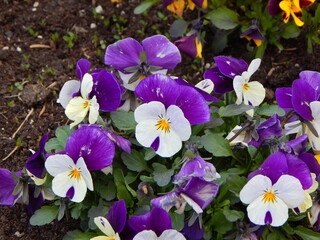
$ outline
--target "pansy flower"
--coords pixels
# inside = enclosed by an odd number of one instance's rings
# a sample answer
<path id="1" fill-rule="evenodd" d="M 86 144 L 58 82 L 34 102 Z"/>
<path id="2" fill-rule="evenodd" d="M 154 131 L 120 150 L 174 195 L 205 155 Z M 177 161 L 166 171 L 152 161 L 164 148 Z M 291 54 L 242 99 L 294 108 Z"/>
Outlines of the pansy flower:
<path id="1" fill-rule="evenodd" d="M 224 94 L 224 93 L 233 91 L 233 80 L 236 75 L 240 75 L 245 71 L 248 69 L 248 65 L 245 61 L 241 59 L 239 60 L 235 58 L 231 57 L 223 56 L 218 56 L 213 58 L 217 66 L 207 70 L 204 74 L 204 78 L 206 79 L 210 79 L 214 84 L 214 92 L 218 93 L 219 94 Z"/>
<path id="2" fill-rule="evenodd" d="M 121 97 L 123 90 L 115 76 L 111 73 L 103 69 L 97 69 L 91 74 L 87 73 L 92 63 L 84 59 L 78 61 L 76 68 L 78 76 L 81 81 L 71 80 L 65 83 L 60 92 L 58 102 L 65 108 L 65 112 L 68 118 L 74 121 L 70 126 L 73 127 L 81 123 L 89 112 L 89 123 L 93 124 L 96 122 L 99 115 L 99 110 L 111 112 L 117 109 L 121 102 Z"/>
<path id="3" fill-rule="evenodd" d="M 187 7 L 191 10 L 195 10 L 193 9 L 197 6 L 201 8 L 207 8 L 207 0 L 167 0 L 163 0 L 163 6 L 167 8 L 167 9 L 175 14 L 181 18 L 182 18 L 183 13 L 186 3 L 187 5 Z"/>
<path id="4" fill-rule="evenodd" d="M 133 216 L 128 220 L 128 224 L 131 228 L 136 234 L 133 240 L 144 240 L 148 239 L 157 240 L 165 240 L 170 239 L 185 240 L 184 236 L 176 230 L 172 229 L 172 224 L 170 215 L 164 210 L 160 208 L 153 208 L 150 212 L 139 216 Z"/>
<path id="5" fill-rule="evenodd" d="M 283 20 L 286 24 L 289 20 L 290 16 L 292 16 L 296 25 L 300 27 L 304 25 L 304 23 L 301 19 L 302 13 L 302 9 L 311 5 L 316 1 L 314 0 L 271 0 L 269 4 L 268 10 L 270 15 L 274 16 L 282 12 Z"/>
<path id="6" fill-rule="evenodd" d="M 124 228 L 126 223 L 127 211 L 126 206 L 124 200 L 119 200 L 112 205 L 108 211 L 106 218 L 101 216 L 97 217 L 94 218 L 94 222 L 98 227 L 106 236 L 100 236 L 92 238 L 90 239 L 93 240 L 101 240 L 105 239 L 107 240 L 109 239 L 120 240 L 120 236 L 119 235 L 122 231 Z"/>
<path id="7" fill-rule="evenodd" d="M 247 70 L 245 71 L 240 75 L 235 76 L 234 80 L 233 81 L 233 86 L 237 96 L 237 99 L 236 104 L 241 104 L 242 102 L 247 105 L 257 106 L 261 104 L 265 97 L 266 92 L 262 84 L 257 81 L 253 81 L 249 82 L 250 79 L 252 75 L 256 72 L 260 65 L 261 61 L 261 59 L 254 59 L 250 64 Z"/>
<path id="8" fill-rule="evenodd" d="M 197 33 L 193 33 L 193 34 L 185 36 L 180 39 L 175 41 L 174 43 L 178 48 L 180 51 L 184 53 L 188 56 L 192 58 L 202 58 L 202 44 L 199 37 Z"/>
<path id="9" fill-rule="evenodd" d="M 191 87 L 179 85 L 176 81 L 165 75 L 161 74 L 155 74 L 142 80 L 135 90 L 135 95 L 142 100 L 143 104 L 138 107 L 133 114 L 137 123 L 135 134 L 138 141 L 142 146 L 151 147 L 162 157 L 170 157 L 179 151 L 182 146 L 182 141 L 188 140 L 191 135 L 191 124 L 200 124 L 210 121 L 210 113 L 209 108 L 204 98 L 196 90 Z"/>
<path id="10" fill-rule="evenodd" d="M 265 38 L 260 31 L 258 26 L 257 21 L 254 21 L 250 27 L 245 32 L 240 35 L 241 38 L 246 38 L 250 43 L 251 39 L 253 41 L 255 45 L 259 47 L 265 39 Z"/>
<path id="11" fill-rule="evenodd" d="M 0 185 L 0 205 L 14 205 L 21 196 L 22 196 L 23 192 L 23 188 L 15 194 L 13 194 L 14 191 L 18 183 L 19 183 L 16 177 L 13 177 L 13 173 L 12 173 L 7 169 L 2 169 L 4 168 L 0 169 L 0 176 L 1 180 Z M 21 175 L 21 171 L 15 173 L 17 177 Z"/>
<path id="12" fill-rule="evenodd" d="M 271 179 L 266 176 L 261 175 L 257 175 L 249 180 L 247 184 L 242 189 L 240 192 L 240 200 L 244 203 L 249 205 L 247 208 L 248 216 L 251 222 L 257 225 L 264 225 L 269 224 L 275 227 L 283 225 L 288 220 L 288 209 L 297 207 L 303 203 L 305 197 L 301 182 L 296 178 L 289 175 L 283 175 L 274 183 L 272 183 Z"/>
<path id="13" fill-rule="evenodd" d="M 175 68 L 177 64 L 181 62 L 181 57 L 178 48 L 164 36 L 160 35 L 157 35 L 144 39 L 141 44 L 134 39 L 128 38 L 118 41 L 113 44 L 108 46 L 105 55 L 105 64 L 115 68 L 119 73 L 125 87 L 130 90 L 134 90 L 140 80 L 152 74 L 159 73 L 166 74 L 167 70 Z"/>
<path id="14" fill-rule="evenodd" d="M 110 139 L 106 136 L 104 132 L 98 128 L 92 127 L 81 127 L 69 136 L 66 142 L 65 154 L 56 154 L 49 156 L 45 163 L 46 171 L 54 177 L 52 181 L 52 189 L 55 194 L 61 197 L 68 197 L 75 202 L 81 202 L 84 198 L 88 189 L 93 191 L 93 184 L 91 175 L 89 170 L 100 170 L 111 165 L 114 155 L 114 146 Z"/>

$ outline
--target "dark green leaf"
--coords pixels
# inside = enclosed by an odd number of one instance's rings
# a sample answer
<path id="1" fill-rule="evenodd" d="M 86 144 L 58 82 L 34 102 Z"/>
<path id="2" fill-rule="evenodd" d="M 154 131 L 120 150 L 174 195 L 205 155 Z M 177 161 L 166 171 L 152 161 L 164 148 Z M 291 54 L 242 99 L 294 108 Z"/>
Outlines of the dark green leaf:
<path id="1" fill-rule="evenodd" d="M 184 214 L 178 214 L 174 212 L 170 212 L 169 214 L 170 214 L 172 222 L 172 226 L 174 230 L 175 228 L 177 231 L 181 231 L 183 229 L 184 225 L 184 216 L 185 218 Z"/>
<path id="2" fill-rule="evenodd" d="M 239 21 L 236 12 L 233 11 L 227 8 L 218 8 L 220 9 L 213 10 L 210 14 L 210 19 L 211 21 L 217 28 L 225 30 L 229 30 L 234 28 L 237 26 L 238 26 Z"/>
<path id="3" fill-rule="evenodd" d="M 223 210 L 223 213 L 227 220 L 231 222 L 236 222 L 238 220 L 243 220 L 244 216 L 244 213 L 243 212 L 234 210 L 231 210 L 227 208 Z"/>
<path id="4" fill-rule="evenodd" d="M 201 137 L 201 142 L 204 147 L 208 152 L 212 153 L 213 156 L 220 157 L 224 157 L 231 156 L 233 155 L 232 150 L 231 150 L 229 141 L 218 135 L 209 134 Z"/>
<path id="5" fill-rule="evenodd" d="M 136 126 L 136 123 L 134 119 L 134 113 L 132 112 L 114 111 L 115 112 L 111 112 L 110 116 L 113 122 L 118 129 L 123 130 L 134 130 Z"/>
<path id="6" fill-rule="evenodd" d="M 293 38 L 295 38 L 299 36 L 301 31 L 300 28 L 293 23 L 289 24 L 287 24 L 281 33 L 281 36 L 286 39 Z"/>
<path id="7" fill-rule="evenodd" d="M 285 115 L 285 111 L 283 109 L 276 105 L 265 105 L 261 107 L 260 108 L 256 109 L 256 113 L 260 115 L 267 116 L 271 116 L 275 114 L 278 114 L 279 116 L 283 116 Z"/>
<path id="8" fill-rule="evenodd" d="M 128 169 L 133 171 L 140 172 L 146 170 L 150 172 L 152 172 L 152 171 L 148 166 L 146 161 L 144 158 L 143 154 L 135 150 L 132 150 L 131 154 L 129 154 L 125 152 L 122 153 L 121 156 L 122 159 L 124 164 L 126 165 Z"/>
<path id="9" fill-rule="evenodd" d="M 148 9 L 156 3 L 161 1 L 159 0 L 147 0 L 145 1 L 144 1 L 137 6 L 134 10 L 134 14 L 140 14 L 147 10 Z"/>
<path id="10" fill-rule="evenodd" d="M 59 211 L 59 208 L 55 206 L 43 206 L 35 212 L 35 213 L 30 219 L 30 224 L 33 226 L 43 226 L 43 225 L 51 223 L 57 216 Z"/>
<path id="11" fill-rule="evenodd" d="M 172 38 L 176 38 L 181 37 L 183 36 L 189 24 L 189 23 L 182 19 L 179 19 L 174 21 L 169 30 L 169 33 Z"/>
<path id="12" fill-rule="evenodd" d="M 171 178 L 174 173 L 174 170 L 172 169 L 167 169 L 166 166 L 163 165 L 159 163 L 153 163 L 152 165 L 154 169 L 154 179 L 157 183 L 160 187 L 165 186 L 170 182 L 171 182 Z"/>
<path id="13" fill-rule="evenodd" d="M 254 106 L 251 106 L 243 104 L 231 104 L 225 107 L 221 107 L 218 112 L 221 117 L 226 117 L 235 116 L 243 113 L 254 108 Z"/>
<path id="14" fill-rule="evenodd" d="M 301 226 L 297 226 L 294 230 L 295 234 L 296 234 L 302 238 L 302 239 L 307 240 L 319 240 L 320 238 L 320 234 L 319 232 L 315 232 L 309 229 L 305 228 Z"/>
<path id="15" fill-rule="evenodd" d="M 231 174 L 227 179 L 227 183 L 229 191 L 233 193 L 238 197 L 241 190 L 247 182 L 247 179 L 244 177 L 240 177 L 239 175 Z"/>

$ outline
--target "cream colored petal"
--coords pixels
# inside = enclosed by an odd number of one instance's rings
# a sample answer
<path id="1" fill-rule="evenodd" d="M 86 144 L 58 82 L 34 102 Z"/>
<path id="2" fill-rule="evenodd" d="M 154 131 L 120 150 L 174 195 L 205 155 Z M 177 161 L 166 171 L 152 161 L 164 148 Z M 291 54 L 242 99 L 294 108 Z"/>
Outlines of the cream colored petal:
<path id="1" fill-rule="evenodd" d="M 89 119 L 89 123 L 92 124 L 96 123 L 97 120 L 99 116 L 99 104 L 97 102 L 96 96 L 92 96 L 94 97 L 90 100 L 90 104 Z"/>
<path id="2" fill-rule="evenodd" d="M 97 226 L 107 237 L 111 238 L 115 238 L 116 233 L 115 232 L 111 225 L 107 219 L 101 216 L 94 218 L 94 222 Z"/>
<path id="3" fill-rule="evenodd" d="M 251 105 L 256 106 L 260 105 L 263 101 L 265 97 L 266 92 L 265 89 L 262 84 L 256 81 L 251 82 L 247 83 L 247 89 L 244 89 L 243 92 L 244 103 L 250 105 L 248 104 L 250 101 Z"/>
<path id="4" fill-rule="evenodd" d="M 74 121 L 75 122 L 71 124 L 71 127 L 75 126 L 81 122 L 86 116 L 90 108 L 90 104 L 89 100 L 86 100 L 81 97 L 77 97 L 72 99 L 71 100 L 67 106 L 65 112 L 66 115 L 69 119 Z"/>
<path id="5" fill-rule="evenodd" d="M 83 76 L 83 78 L 81 84 L 81 96 L 86 99 L 88 99 L 88 97 L 92 90 L 93 86 L 93 79 L 91 75 L 87 73 Z"/>
<path id="6" fill-rule="evenodd" d="M 243 86 L 245 83 L 244 77 L 243 79 L 242 77 L 237 75 L 237 77 L 236 75 L 233 81 L 233 87 L 235 91 L 237 97 L 236 104 L 238 104 L 242 103 L 243 99 Z"/>

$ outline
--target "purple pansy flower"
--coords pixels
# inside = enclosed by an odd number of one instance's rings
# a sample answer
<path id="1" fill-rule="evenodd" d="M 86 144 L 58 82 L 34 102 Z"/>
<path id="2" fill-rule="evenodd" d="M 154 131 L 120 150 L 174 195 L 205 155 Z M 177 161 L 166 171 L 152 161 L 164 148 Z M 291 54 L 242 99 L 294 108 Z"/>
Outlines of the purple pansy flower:
<path id="1" fill-rule="evenodd" d="M 260 46 L 265 39 L 265 38 L 260 31 L 258 25 L 257 21 L 253 21 L 252 25 L 246 31 L 239 36 L 245 38 L 249 41 L 253 40 L 256 46 Z"/>
<path id="2" fill-rule="evenodd" d="M 195 212 L 199 214 L 203 212 L 203 209 L 207 207 L 216 196 L 218 192 L 219 186 L 217 183 L 205 181 L 197 177 L 191 177 L 184 187 L 180 187 L 174 192 L 172 192 L 161 197 L 156 198 L 151 200 L 151 204 L 155 207 L 163 208 L 168 212 L 172 207 L 176 206 L 177 208 L 176 213 L 182 213 L 187 203 L 192 207 Z"/>
<path id="3" fill-rule="evenodd" d="M 42 137 L 39 143 L 39 149 L 27 160 L 26 164 L 26 168 L 28 173 L 31 177 L 33 179 L 37 182 L 37 179 L 43 179 L 45 176 L 45 162 L 46 158 L 45 153 L 46 155 L 45 146 L 45 145 L 49 137 L 49 135 L 47 134 Z"/>
<path id="4" fill-rule="evenodd" d="M 81 127 L 69 136 L 66 142 L 65 154 L 57 154 L 49 156 L 45 164 L 48 173 L 52 175 L 54 178 L 52 182 L 52 189 L 55 194 L 61 197 L 68 197 L 75 202 L 81 202 L 84 198 L 88 189 L 93 191 L 93 185 L 91 175 L 89 170 L 100 170 L 111 165 L 114 155 L 115 150 L 113 144 L 103 131 L 95 127 Z"/>
<path id="5" fill-rule="evenodd" d="M 156 35 L 143 40 L 141 44 L 134 39 L 128 38 L 120 40 L 113 44 L 108 46 L 105 55 L 105 64 L 109 65 L 119 71 L 120 77 L 124 82 L 124 86 L 130 90 L 134 90 L 140 80 L 149 75 L 159 72 L 166 74 L 167 70 L 175 68 L 177 64 L 181 62 L 181 57 L 178 48 L 164 36 L 160 35 Z"/>
<path id="6" fill-rule="evenodd" d="M 222 94 L 233 91 L 233 80 L 236 75 L 240 75 L 245 71 L 248 69 L 248 65 L 245 61 L 241 59 L 239 60 L 235 58 L 224 56 L 218 56 L 213 58 L 217 66 L 208 70 L 204 73 L 204 78 L 206 79 L 210 79 L 214 84 L 214 91 L 217 93 Z"/>
<path id="7" fill-rule="evenodd" d="M 197 58 L 195 57 L 202 58 L 202 44 L 200 40 L 200 38 L 197 33 L 192 33 L 194 34 L 191 34 L 181 38 L 181 39 L 175 41 L 174 43 L 178 48 L 180 51 L 184 53 L 188 56 L 192 58 Z"/>
<path id="8" fill-rule="evenodd" d="M 9 170 L 5 169 L 0 169 L 0 176 L 1 180 L 0 185 L 0 205 L 14 205 L 21 196 L 22 196 L 23 192 L 21 190 L 18 194 L 14 195 L 13 196 L 13 192 L 15 188 L 18 183 Z M 21 171 L 19 172 L 17 172 L 16 175 L 19 176 L 21 175 Z"/>
<path id="9" fill-rule="evenodd" d="M 199 214 L 193 222 L 190 221 L 193 219 L 189 219 L 191 220 L 185 222 L 184 227 L 182 231 L 187 238 L 194 240 L 199 240 L 203 239 L 204 233 L 204 227 L 200 221 L 201 217 Z"/>
<path id="10" fill-rule="evenodd" d="M 106 218 L 100 216 L 94 218 L 94 222 L 98 227 L 106 236 L 100 236 L 92 238 L 91 239 L 91 240 L 98 239 L 111 239 L 120 240 L 119 234 L 121 233 L 124 228 L 126 223 L 127 211 L 126 206 L 124 200 L 119 200 L 112 205 L 109 210 Z"/>
<path id="11" fill-rule="evenodd" d="M 76 68 L 78 76 L 81 81 L 71 80 L 65 83 L 60 92 L 58 102 L 66 109 L 65 112 L 68 118 L 74 121 L 71 125 L 72 127 L 80 123 L 86 116 L 89 111 L 89 123 L 95 123 L 99 115 L 99 110 L 110 112 L 116 110 L 121 103 L 121 97 L 123 90 L 119 82 L 114 75 L 114 74 L 103 69 L 95 69 L 92 74 L 87 73 L 92 63 L 84 59 L 78 61 Z"/>
<path id="12" fill-rule="evenodd" d="M 194 88 L 180 85 L 168 76 L 161 74 L 155 74 L 142 80 L 135 90 L 135 95 L 142 100 L 143 104 L 138 107 L 134 113 L 135 119 L 137 123 L 136 130 L 136 137 L 139 143 L 146 147 L 152 147 L 161 157 L 170 157 L 179 151 L 182 146 L 182 141 L 188 140 L 191 135 L 191 128 L 190 124 L 200 124 L 210 121 L 210 110 L 204 98 Z"/>

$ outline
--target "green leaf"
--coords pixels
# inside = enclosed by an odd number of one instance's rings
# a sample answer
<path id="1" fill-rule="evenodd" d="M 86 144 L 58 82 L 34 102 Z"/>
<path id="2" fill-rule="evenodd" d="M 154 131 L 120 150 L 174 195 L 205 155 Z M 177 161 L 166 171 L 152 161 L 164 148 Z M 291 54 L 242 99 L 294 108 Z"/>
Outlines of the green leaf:
<path id="1" fill-rule="evenodd" d="M 170 181 L 171 183 L 171 178 L 174 173 L 174 170 L 172 169 L 167 169 L 166 166 L 163 165 L 159 163 L 153 163 L 152 165 L 154 169 L 154 180 L 157 182 L 158 186 L 162 186 L 160 187 L 166 186 Z"/>
<path id="2" fill-rule="evenodd" d="M 257 109 L 256 108 L 256 113 L 260 115 L 269 116 L 273 116 L 271 115 L 278 114 L 279 116 L 283 116 L 285 115 L 285 111 L 283 109 L 276 105 L 265 105 L 261 107 Z"/>
<path id="3" fill-rule="evenodd" d="M 171 216 L 172 224 L 173 229 L 177 229 L 175 230 L 180 231 L 183 229 L 184 225 L 184 216 L 185 218 L 184 214 L 178 214 L 175 212 L 169 212 L 170 216 Z"/>
<path id="4" fill-rule="evenodd" d="M 225 30 L 229 30 L 234 28 L 237 26 L 238 26 L 239 21 L 236 12 L 233 11 L 227 8 L 218 8 L 220 9 L 213 10 L 210 14 L 210 19 L 211 21 L 217 28 Z"/>
<path id="5" fill-rule="evenodd" d="M 251 106 L 243 104 L 237 105 L 239 104 L 231 104 L 225 107 L 220 107 L 218 112 L 221 117 L 226 117 L 235 116 L 243 113 L 254 108 L 254 106 Z"/>
<path id="6" fill-rule="evenodd" d="M 58 140 L 61 146 L 63 146 L 64 149 L 65 147 L 67 138 L 74 132 L 74 128 L 70 128 L 70 126 L 66 125 L 68 126 L 62 126 L 57 128 L 55 132 L 56 137 Z"/>
<path id="7" fill-rule="evenodd" d="M 45 150 L 48 152 L 55 150 L 57 152 L 59 152 L 65 149 L 63 148 L 65 147 L 61 146 L 61 145 L 57 138 L 52 138 L 50 139 L 49 139 L 47 143 L 45 145 Z"/>
<path id="8" fill-rule="evenodd" d="M 238 220 L 243 220 L 244 216 L 244 213 L 243 212 L 234 210 L 231 210 L 227 208 L 223 210 L 223 213 L 227 220 L 231 222 L 236 222 Z"/>
<path id="9" fill-rule="evenodd" d="M 204 147 L 208 152 L 212 153 L 212 155 L 218 157 L 222 157 L 233 156 L 233 153 L 230 147 L 230 145 L 229 141 L 218 135 L 209 134 L 201 137 L 201 142 Z"/>
<path id="10" fill-rule="evenodd" d="M 134 14 L 140 14 L 142 13 L 158 2 L 160 2 L 160 0 L 147 0 L 143 2 L 138 5 L 134 10 Z"/>
<path id="11" fill-rule="evenodd" d="M 297 24 L 292 23 L 287 25 L 286 25 L 282 32 L 281 31 L 281 36 L 286 39 L 293 38 L 295 38 L 299 36 L 301 31 L 300 28 L 295 25 Z"/>
<path id="12" fill-rule="evenodd" d="M 97 228 L 96 224 L 94 222 L 94 218 L 100 216 L 105 216 L 107 213 L 108 209 L 105 205 L 104 207 L 104 202 L 101 198 L 98 206 L 93 206 L 89 209 L 88 214 L 89 220 L 88 225 L 91 230 L 93 230 Z"/>
<path id="13" fill-rule="evenodd" d="M 174 21 L 169 30 L 169 33 L 172 38 L 176 38 L 181 37 L 183 36 L 189 24 L 189 23 L 182 19 L 179 19 Z"/>
<path id="14" fill-rule="evenodd" d="M 224 234 L 232 229 L 233 225 L 233 223 L 229 222 L 226 218 L 223 213 L 219 211 L 220 212 L 215 212 L 212 218 L 211 217 L 210 225 L 212 225 L 212 230 L 213 230 L 219 233 Z"/>
<path id="15" fill-rule="evenodd" d="M 139 152 L 136 150 L 132 150 L 131 154 L 124 152 L 121 155 L 121 159 L 122 159 L 124 164 L 126 165 L 128 169 L 133 171 L 140 172 L 146 170 L 150 172 L 152 172 L 152 171 L 148 166 L 146 161 L 144 158 L 143 154 Z"/>
<path id="16" fill-rule="evenodd" d="M 228 190 L 233 193 L 238 197 L 241 190 L 247 182 L 247 179 L 244 177 L 240 177 L 239 175 L 231 174 L 227 179 Z"/>
<path id="17" fill-rule="evenodd" d="M 131 208 L 134 204 L 134 203 L 130 194 L 127 189 L 125 185 L 121 185 L 117 186 L 117 197 L 118 199 L 122 199 L 126 202 L 126 206 L 129 208 Z"/>
<path id="18" fill-rule="evenodd" d="M 30 224 L 33 226 L 43 226 L 43 225 L 51 223 L 57 216 L 59 211 L 59 208 L 55 206 L 43 206 L 35 212 L 35 213 L 30 219 Z"/>
<path id="19" fill-rule="evenodd" d="M 115 112 L 111 112 L 110 116 L 114 124 L 118 129 L 123 130 L 134 130 L 137 124 L 134 119 L 134 113 L 132 112 L 114 111 Z"/>
<path id="20" fill-rule="evenodd" d="M 70 212 L 71 212 L 71 217 L 74 219 L 78 219 L 80 217 L 82 206 L 82 204 L 75 204 L 72 208 Z"/>
<path id="21" fill-rule="evenodd" d="M 155 151 L 151 148 L 148 148 L 145 153 L 145 155 L 144 159 L 147 161 L 151 160 L 152 158 L 156 156 L 156 155 Z"/>
<path id="22" fill-rule="evenodd" d="M 302 239 L 307 240 L 319 240 L 320 238 L 320 234 L 319 232 L 315 232 L 309 229 L 305 228 L 301 226 L 297 226 L 294 230 L 295 234 L 296 234 L 302 238 Z"/>

